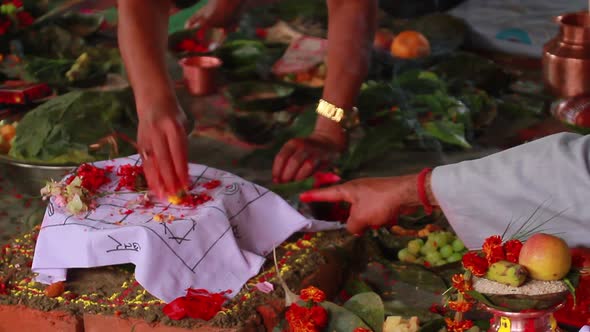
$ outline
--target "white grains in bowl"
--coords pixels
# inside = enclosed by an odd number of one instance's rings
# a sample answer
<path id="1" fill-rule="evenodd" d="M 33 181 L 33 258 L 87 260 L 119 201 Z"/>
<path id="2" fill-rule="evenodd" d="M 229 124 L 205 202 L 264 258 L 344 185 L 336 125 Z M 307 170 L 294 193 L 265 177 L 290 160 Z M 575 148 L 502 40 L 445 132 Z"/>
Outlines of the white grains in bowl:
<path id="1" fill-rule="evenodd" d="M 530 280 L 521 286 L 519 287 L 514 287 L 503 284 L 483 278 L 479 278 L 473 277 L 473 286 L 476 291 L 483 294 L 508 295 L 510 294 L 515 295 L 525 295 L 529 296 L 559 293 L 567 291 L 566 284 L 562 281 L 546 281 Z"/>

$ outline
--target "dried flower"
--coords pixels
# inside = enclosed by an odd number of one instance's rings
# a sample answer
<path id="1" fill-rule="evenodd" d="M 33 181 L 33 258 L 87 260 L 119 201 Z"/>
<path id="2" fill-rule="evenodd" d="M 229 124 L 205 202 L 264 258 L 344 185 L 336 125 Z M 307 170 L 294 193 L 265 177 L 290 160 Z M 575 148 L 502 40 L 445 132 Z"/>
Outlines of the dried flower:
<path id="1" fill-rule="evenodd" d="M 304 301 L 311 301 L 315 303 L 320 303 L 324 301 L 326 297 L 324 292 L 321 290 L 313 286 L 310 286 L 300 291 L 300 298 Z"/>
<path id="2" fill-rule="evenodd" d="M 477 252 L 468 252 L 463 256 L 462 261 L 464 268 L 470 271 L 474 275 L 480 277 L 484 276 L 488 269 L 488 262 L 485 258 L 480 256 Z"/>

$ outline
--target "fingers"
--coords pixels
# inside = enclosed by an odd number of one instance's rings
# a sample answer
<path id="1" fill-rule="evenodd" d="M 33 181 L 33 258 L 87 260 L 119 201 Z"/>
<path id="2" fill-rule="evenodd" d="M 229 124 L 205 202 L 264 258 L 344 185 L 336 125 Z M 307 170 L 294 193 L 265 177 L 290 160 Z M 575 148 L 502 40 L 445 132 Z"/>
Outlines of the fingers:
<path id="1" fill-rule="evenodd" d="M 318 202 L 340 202 L 344 201 L 346 202 L 353 203 L 353 199 L 345 184 L 326 188 L 311 190 L 300 194 L 300 200 L 305 203 Z"/>
<path id="2" fill-rule="evenodd" d="M 277 182 L 281 181 L 283 170 L 288 161 L 293 154 L 297 151 L 297 147 L 298 143 L 294 140 L 288 142 L 282 147 L 280 151 L 275 158 L 273 165 L 272 174 L 273 178 L 273 182 Z"/>
<path id="3" fill-rule="evenodd" d="M 152 141 L 152 145 L 154 149 L 154 162 L 164 185 L 164 194 L 169 195 L 175 195 L 181 186 L 179 178 L 177 177 L 168 142 L 166 138 L 167 134 L 161 135 L 154 134 L 154 138 Z"/>
<path id="4" fill-rule="evenodd" d="M 153 152 L 153 148 L 151 146 L 151 142 L 147 142 L 143 141 L 142 148 L 146 153 L 149 151 L 148 155 L 142 156 L 143 160 L 143 167 L 146 180 L 151 191 L 155 193 L 159 198 L 163 198 L 164 194 L 164 185 L 159 173 L 157 166 L 155 162 L 155 156 Z"/>
<path id="5" fill-rule="evenodd" d="M 360 213 L 358 205 L 352 205 L 349 217 L 346 224 L 346 228 L 349 233 L 359 236 L 363 234 L 365 230 L 369 227 L 369 223 L 364 219 Z"/>
<path id="6" fill-rule="evenodd" d="M 173 163 L 173 168 L 179 183 L 180 187 L 175 189 L 175 193 L 188 187 L 189 183 L 188 171 L 187 144 L 187 136 L 182 126 L 176 126 L 175 130 L 168 132 L 167 139 L 168 147 L 169 147 Z"/>
<path id="7" fill-rule="evenodd" d="M 305 150 L 301 149 L 297 149 L 291 156 L 287 161 L 279 178 L 281 182 L 290 182 L 294 180 L 297 173 L 305 163 L 308 157 L 308 155 Z"/>
<path id="8" fill-rule="evenodd" d="M 300 181 L 305 179 L 311 176 L 316 167 L 314 166 L 318 163 L 310 159 L 307 159 L 301 166 L 297 172 L 295 177 L 295 181 Z"/>

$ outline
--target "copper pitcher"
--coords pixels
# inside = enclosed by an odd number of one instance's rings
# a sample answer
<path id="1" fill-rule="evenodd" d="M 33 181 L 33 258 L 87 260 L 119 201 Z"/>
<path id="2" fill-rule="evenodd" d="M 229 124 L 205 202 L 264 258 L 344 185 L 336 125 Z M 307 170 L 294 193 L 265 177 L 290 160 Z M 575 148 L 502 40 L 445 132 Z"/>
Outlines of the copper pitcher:
<path id="1" fill-rule="evenodd" d="M 590 94 L 590 16 L 588 12 L 569 13 L 559 16 L 555 19 L 560 26 L 559 34 L 554 38 L 544 45 L 543 61 L 543 68 L 544 82 L 548 91 L 557 97 L 566 98 L 587 94 Z"/>

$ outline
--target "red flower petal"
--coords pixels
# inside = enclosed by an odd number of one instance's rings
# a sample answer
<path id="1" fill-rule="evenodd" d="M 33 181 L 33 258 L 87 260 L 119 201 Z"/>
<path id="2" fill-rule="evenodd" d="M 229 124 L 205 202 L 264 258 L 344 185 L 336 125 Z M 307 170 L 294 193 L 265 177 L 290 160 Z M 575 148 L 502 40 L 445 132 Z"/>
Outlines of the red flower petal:
<path id="1" fill-rule="evenodd" d="M 186 297 L 180 297 L 164 306 L 163 311 L 170 319 L 175 320 L 181 320 L 187 316 L 186 306 L 187 308 L 186 301 Z"/>

